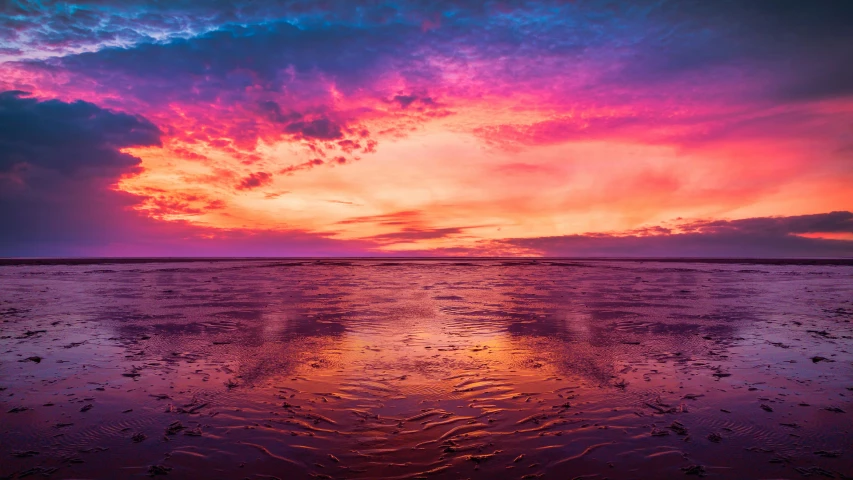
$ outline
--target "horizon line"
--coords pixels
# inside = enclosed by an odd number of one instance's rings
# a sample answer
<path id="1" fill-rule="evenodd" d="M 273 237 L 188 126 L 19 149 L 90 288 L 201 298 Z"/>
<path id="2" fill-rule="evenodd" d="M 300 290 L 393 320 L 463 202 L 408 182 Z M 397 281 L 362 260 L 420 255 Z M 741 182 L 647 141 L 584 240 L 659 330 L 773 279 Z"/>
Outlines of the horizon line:
<path id="1" fill-rule="evenodd" d="M 120 257 L 0 257 L 0 266 L 33 265 L 81 265 L 94 264 L 175 263 L 246 261 L 284 261 L 301 262 L 310 261 L 317 262 L 332 261 L 336 262 L 347 261 L 400 261 L 404 262 L 425 261 L 452 261 L 456 262 L 477 261 L 493 261 L 538 262 L 573 261 L 614 262 L 622 261 L 635 262 L 700 263 L 721 263 L 827 265 L 853 265 L 853 257 L 733 257 L 711 256 L 681 256 L 659 257 L 624 256 L 608 257 L 600 256 L 580 257 L 554 257 L 538 256 L 534 257 L 510 256 L 379 256 L 317 256 L 311 257 L 267 256 L 249 257 L 227 256 L 160 256 Z"/>

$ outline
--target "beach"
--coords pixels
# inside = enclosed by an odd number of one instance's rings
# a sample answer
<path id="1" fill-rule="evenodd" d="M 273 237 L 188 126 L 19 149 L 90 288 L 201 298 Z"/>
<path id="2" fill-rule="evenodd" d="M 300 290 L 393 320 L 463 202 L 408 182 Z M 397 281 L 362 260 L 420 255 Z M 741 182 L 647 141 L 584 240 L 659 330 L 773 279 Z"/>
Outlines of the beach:
<path id="1" fill-rule="evenodd" d="M 848 262 L 655 261 L 552 259 L 418 260 L 246 259 L 229 261 L 29 262 L 0 267 L 0 478 L 289 478 L 568 478 L 601 479 L 678 478 L 852 478 L 853 469 L 853 266 Z"/>

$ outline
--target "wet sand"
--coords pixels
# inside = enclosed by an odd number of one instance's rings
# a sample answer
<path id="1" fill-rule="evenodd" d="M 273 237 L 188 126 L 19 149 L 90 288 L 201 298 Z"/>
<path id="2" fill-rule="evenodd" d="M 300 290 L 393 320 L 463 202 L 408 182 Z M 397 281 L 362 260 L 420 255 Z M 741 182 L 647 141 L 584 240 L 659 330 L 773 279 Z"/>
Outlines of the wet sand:
<path id="1" fill-rule="evenodd" d="M 0 266 L 0 478 L 341 478 L 612 478 L 849 478 L 853 476 L 853 271 L 851 264 L 787 262 L 720 263 L 489 259 L 472 261 L 357 260 L 35 263 Z"/>

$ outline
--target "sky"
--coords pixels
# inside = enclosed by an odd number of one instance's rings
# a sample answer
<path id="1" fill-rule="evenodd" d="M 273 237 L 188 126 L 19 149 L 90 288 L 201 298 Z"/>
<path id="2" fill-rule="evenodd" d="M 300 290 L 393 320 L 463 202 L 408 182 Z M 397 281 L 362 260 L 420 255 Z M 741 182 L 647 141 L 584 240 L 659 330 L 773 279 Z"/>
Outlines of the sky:
<path id="1" fill-rule="evenodd" d="M 7 0 L 0 7 L 0 256 L 624 256 L 853 257 L 853 1 L 687 0 L 583 1 L 303 0 L 191 1 L 93 0 L 82 2 Z"/>

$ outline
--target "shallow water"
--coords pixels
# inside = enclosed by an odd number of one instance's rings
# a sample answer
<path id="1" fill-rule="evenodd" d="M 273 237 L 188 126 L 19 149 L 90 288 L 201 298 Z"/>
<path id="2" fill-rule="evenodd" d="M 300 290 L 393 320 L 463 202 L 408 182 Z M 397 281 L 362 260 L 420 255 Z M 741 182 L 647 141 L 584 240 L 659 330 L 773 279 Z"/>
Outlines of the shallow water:
<path id="1" fill-rule="evenodd" d="M 160 474 L 174 478 L 678 478 L 695 473 L 718 478 L 843 478 L 853 470 L 853 265 L 638 262 L 632 261 L 397 261 L 260 261 L 7 265 L 0 270 L 0 479 L 46 474 L 56 478 L 138 478 Z"/>

